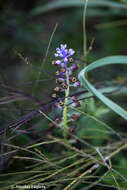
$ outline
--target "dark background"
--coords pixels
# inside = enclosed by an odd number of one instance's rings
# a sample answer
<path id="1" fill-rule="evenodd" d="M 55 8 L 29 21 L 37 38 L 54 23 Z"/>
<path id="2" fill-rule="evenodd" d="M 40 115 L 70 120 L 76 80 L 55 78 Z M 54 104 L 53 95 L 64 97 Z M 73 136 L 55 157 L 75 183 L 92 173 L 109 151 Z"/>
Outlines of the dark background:
<path id="1" fill-rule="evenodd" d="M 41 105 L 51 100 L 51 94 L 55 85 L 55 68 L 50 64 L 54 58 L 55 49 L 61 44 L 67 44 L 69 48 L 72 48 L 76 51 L 74 59 L 80 63 L 80 67 L 79 70 L 88 64 L 102 57 L 113 55 L 127 55 L 127 9 L 121 7 L 123 6 L 127 6 L 125 2 L 113 0 L 108 4 L 103 4 L 104 0 L 102 0 L 102 3 L 96 5 L 96 0 L 92 4 L 88 5 L 86 21 L 87 49 L 88 49 L 93 39 L 92 49 L 88 55 L 86 60 L 83 56 L 83 28 L 82 24 L 83 16 L 83 6 L 79 4 L 76 6 L 72 5 L 68 7 L 51 8 L 51 10 L 37 11 L 41 8 L 48 4 L 56 2 L 52 0 L 20 0 L 22 1 L 14 0 L 13 1 L 8 0 L 4 1 L 0 1 L 0 123 L 1 129 L 7 129 L 10 124 L 25 116 L 35 110 Z M 32 127 L 32 133 L 16 133 L 16 135 L 10 132 L 6 134 L 8 139 L 12 137 L 12 139 L 7 142 L 19 146 L 23 146 L 35 143 L 42 139 L 47 141 L 47 135 L 53 132 L 50 128 L 46 119 L 39 118 L 35 118 L 27 122 L 21 129 L 27 132 L 27 129 Z M 100 83 L 106 84 L 111 82 L 126 86 L 127 82 L 126 74 L 127 70 L 126 66 L 115 66 L 111 66 L 102 68 L 91 73 L 90 77 L 93 84 Z M 95 116 L 100 117 L 102 110 L 107 114 L 100 119 L 111 124 L 110 125 L 115 130 L 126 135 L 127 129 L 127 122 L 109 110 L 106 113 L 106 107 L 99 102 L 97 102 Z M 15 164 L 14 160 L 12 161 L 10 156 L 5 159 L 1 159 L 0 163 L 1 173 L 20 171 L 29 163 L 25 162 Z M 126 109 L 127 108 L 126 97 L 126 91 L 121 93 L 121 95 L 110 97 L 120 105 Z M 126 169 L 126 154 L 123 153 L 113 162 Z M 44 147 L 43 151 L 49 156 L 51 151 L 55 154 L 61 151 L 61 147 L 48 146 L 50 147 Z M 49 41 L 56 23 L 58 23 L 58 26 L 53 37 L 46 59 L 45 57 Z M 103 142 L 100 140 L 95 139 L 89 142 L 99 145 Z M 81 130 L 77 130 L 77 134 L 81 137 L 84 132 L 84 128 Z M 85 120 L 86 124 L 85 129 L 90 128 L 92 124 Z M 1 152 L 10 151 L 2 146 L 1 146 Z M 79 124 L 79 129 L 84 121 L 83 118 Z M 118 7 L 111 3 L 121 3 Z M 4 135 L 2 135 L 0 140 L 4 141 Z M 29 101 L 24 100 L 24 93 L 28 100 Z M 112 136 L 109 139 L 109 145 L 112 140 Z M 54 110 L 49 114 L 51 117 Z M 81 147 L 80 142 L 77 146 Z M 57 135 L 59 138 L 59 130 Z"/>

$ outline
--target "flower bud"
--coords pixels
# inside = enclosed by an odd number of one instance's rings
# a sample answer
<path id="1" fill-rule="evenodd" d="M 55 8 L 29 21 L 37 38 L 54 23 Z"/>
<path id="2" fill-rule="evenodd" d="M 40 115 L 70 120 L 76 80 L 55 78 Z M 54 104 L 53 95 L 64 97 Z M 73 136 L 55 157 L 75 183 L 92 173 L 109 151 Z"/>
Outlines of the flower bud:
<path id="1" fill-rule="evenodd" d="M 75 83 L 77 80 L 77 78 L 75 77 L 71 77 L 70 80 L 71 82 Z"/>
<path id="2" fill-rule="evenodd" d="M 68 87 L 66 83 L 63 83 L 62 86 L 63 89 L 67 89 Z"/>
<path id="3" fill-rule="evenodd" d="M 59 92 L 63 91 L 62 90 L 62 88 L 60 87 L 56 87 L 55 86 L 54 91 Z"/>
<path id="4" fill-rule="evenodd" d="M 53 98 L 57 98 L 57 95 L 58 94 L 54 93 L 50 96 Z"/>
<path id="5" fill-rule="evenodd" d="M 80 116 L 81 115 L 73 114 L 72 113 L 71 118 L 75 121 L 79 120 Z"/>
<path id="6" fill-rule="evenodd" d="M 78 81 L 74 83 L 73 86 L 76 87 L 80 87 L 81 85 L 82 84 Z"/>
<path id="7" fill-rule="evenodd" d="M 57 78 L 56 81 L 56 83 L 61 83 L 65 81 L 65 79 L 61 78 Z"/>
<path id="8" fill-rule="evenodd" d="M 59 106 L 62 107 L 64 106 L 64 103 L 61 99 L 58 103 Z"/>
<path id="9" fill-rule="evenodd" d="M 61 122 L 61 117 L 59 117 L 55 119 L 54 122 L 58 124 Z"/>
<path id="10" fill-rule="evenodd" d="M 69 62 L 72 63 L 73 62 L 73 58 L 69 58 Z"/>
<path id="11" fill-rule="evenodd" d="M 74 126 L 72 126 L 69 128 L 69 132 L 72 132 L 70 133 L 74 132 L 74 130 L 76 126 L 72 125 Z"/>

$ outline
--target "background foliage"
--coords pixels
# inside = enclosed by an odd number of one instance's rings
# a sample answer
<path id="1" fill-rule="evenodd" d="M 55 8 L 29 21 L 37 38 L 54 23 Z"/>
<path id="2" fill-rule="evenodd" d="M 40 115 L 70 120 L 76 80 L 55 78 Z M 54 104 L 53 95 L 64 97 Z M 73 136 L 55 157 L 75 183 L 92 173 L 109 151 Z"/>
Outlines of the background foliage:
<path id="1" fill-rule="evenodd" d="M 76 51 L 74 59 L 80 64 L 79 72 L 87 65 L 103 57 L 115 55 L 126 55 L 127 45 L 126 31 L 127 31 L 127 0 L 89 0 L 88 5 L 86 18 L 87 50 L 90 45 L 92 49 L 87 56 L 87 60 L 83 55 L 83 20 L 84 0 L 42 0 L 36 1 L 23 0 L 20 2 L 15 0 L 13 1 L 4 1 L 0 3 L 1 12 L 0 17 L 1 24 L 0 37 L 0 110 L 1 141 L 0 182 L 1 189 L 9 189 L 17 184 L 38 184 L 41 182 L 48 189 L 95 189 L 99 190 L 104 189 L 127 189 L 126 132 L 126 120 L 121 117 L 106 106 L 96 98 L 83 100 L 81 108 L 75 110 L 70 107 L 69 113 L 76 113 L 80 114 L 80 120 L 76 122 L 76 128 L 74 132 L 70 133 L 69 144 L 66 143 L 60 128 L 51 128 L 49 118 L 53 119 L 57 114 L 51 102 L 51 97 L 52 90 L 55 86 L 55 70 L 51 63 L 54 58 L 55 49 L 62 43 L 66 43 Z M 116 64 L 93 70 L 89 73 L 88 78 L 97 89 L 114 101 L 120 106 L 124 108 L 126 116 L 126 96 L 127 92 L 126 85 L 127 81 L 126 74 L 127 69 L 126 65 L 116 65 Z M 80 98 L 85 98 L 91 96 L 90 92 L 80 94 Z M 103 159 L 107 156 L 110 158 L 107 162 Z M 120 56 L 118 62 L 123 63 Z M 53 27 L 58 23 L 57 30 Z M 53 29 L 55 31 L 52 40 Z M 51 40 L 49 50 L 47 48 Z M 95 168 L 96 164 L 100 166 Z M 42 110 L 41 114 L 38 110 Z"/>

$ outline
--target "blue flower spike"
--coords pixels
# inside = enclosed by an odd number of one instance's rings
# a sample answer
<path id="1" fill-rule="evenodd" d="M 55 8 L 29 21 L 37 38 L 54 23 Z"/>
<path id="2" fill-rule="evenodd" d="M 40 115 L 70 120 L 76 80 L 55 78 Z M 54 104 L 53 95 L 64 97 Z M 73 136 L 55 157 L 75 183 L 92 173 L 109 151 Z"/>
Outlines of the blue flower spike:
<path id="1" fill-rule="evenodd" d="M 61 44 L 60 47 L 56 48 L 56 51 L 54 55 L 56 59 L 58 60 L 52 61 L 52 65 L 57 66 L 58 68 L 57 72 L 56 70 L 56 74 L 57 78 L 56 79 L 57 87 L 54 88 L 55 93 L 52 94 L 52 99 L 53 97 L 56 101 L 55 106 L 64 114 L 67 104 L 68 101 L 66 101 L 68 96 L 69 96 L 69 93 L 67 95 L 67 91 L 69 92 L 69 89 L 72 87 L 80 87 L 81 85 L 81 84 L 75 76 L 73 75 L 75 71 L 79 68 L 79 65 L 72 62 L 74 62 L 74 61 L 72 57 L 74 55 L 75 51 L 72 49 L 67 49 L 67 45 L 65 44 Z M 80 103 L 75 96 L 71 98 L 72 104 L 71 102 L 71 106 L 75 107 L 79 107 L 80 105 Z M 78 120 L 79 116 L 75 115 L 74 115 L 70 118 L 75 121 Z M 74 127 L 72 125 L 72 128 L 71 132 L 72 132 Z M 63 92 L 64 94 L 64 99 L 63 96 Z M 61 96 L 62 94 L 62 98 Z M 62 123 L 62 120 L 61 121 Z"/>

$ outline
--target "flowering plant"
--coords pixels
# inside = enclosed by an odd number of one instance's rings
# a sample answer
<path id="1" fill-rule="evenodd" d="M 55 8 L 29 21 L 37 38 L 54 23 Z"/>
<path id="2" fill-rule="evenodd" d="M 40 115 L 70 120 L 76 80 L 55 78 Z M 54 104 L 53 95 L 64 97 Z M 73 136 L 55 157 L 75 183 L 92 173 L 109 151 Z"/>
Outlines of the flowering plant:
<path id="1" fill-rule="evenodd" d="M 55 106 L 57 106 L 60 110 L 62 117 L 57 117 L 55 120 L 55 122 L 59 124 L 61 121 L 64 127 L 64 135 L 67 135 L 68 130 L 67 121 L 68 117 L 67 119 L 68 112 L 67 114 L 67 107 L 70 99 L 72 107 L 76 107 L 80 106 L 80 103 L 76 97 L 76 96 L 69 97 L 71 87 L 80 87 L 81 85 L 81 84 L 75 75 L 75 71 L 78 69 L 79 65 L 74 63 L 73 62 L 72 55 L 76 52 L 72 49 L 67 49 L 67 45 L 65 44 L 66 45 L 61 44 L 60 47 L 61 48 L 56 48 L 56 53 L 54 54 L 56 58 L 60 58 L 52 62 L 52 65 L 58 66 L 59 68 L 60 69 L 56 71 L 56 81 L 57 85 L 54 89 L 55 92 L 52 95 L 52 99 L 53 97 L 56 101 Z M 79 117 L 77 115 L 73 114 L 71 116 L 71 120 L 77 120 Z M 71 132 L 74 127 L 75 126 L 71 126 L 70 130 Z M 62 97 L 63 95 L 64 93 L 64 98 Z M 50 125 L 55 125 L 53 124 L 52 124 Z"/>

